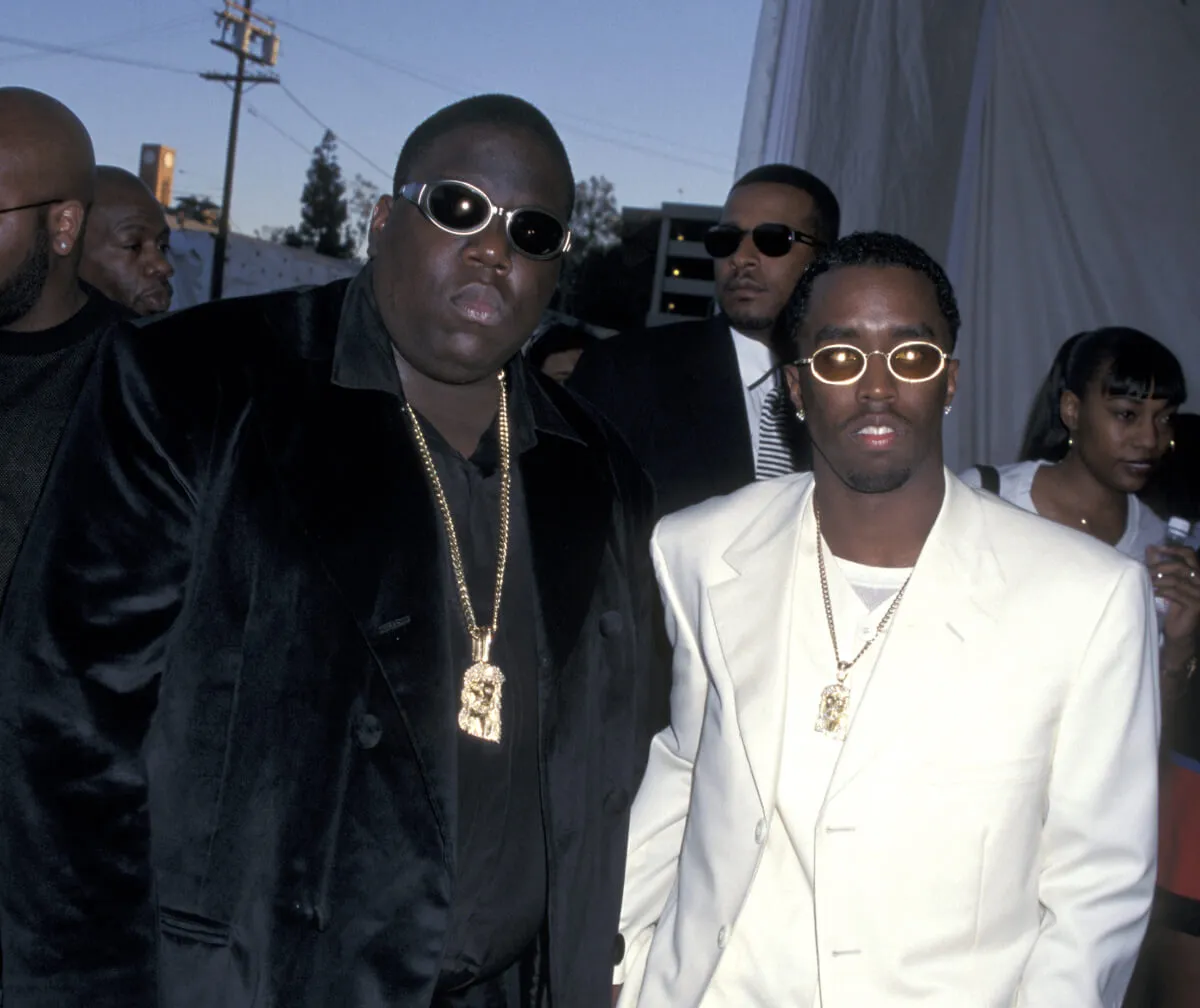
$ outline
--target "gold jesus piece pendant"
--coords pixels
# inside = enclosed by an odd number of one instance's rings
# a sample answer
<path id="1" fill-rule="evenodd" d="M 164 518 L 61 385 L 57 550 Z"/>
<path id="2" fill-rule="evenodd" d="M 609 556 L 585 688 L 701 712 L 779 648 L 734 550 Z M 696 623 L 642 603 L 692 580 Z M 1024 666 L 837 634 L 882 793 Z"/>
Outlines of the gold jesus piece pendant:
<path id="1" fill-rule="evenodd" d="M 818 713 L 814 729 L 818 733 L 837 739 L 844 739 L 847 725 L 847 719 L 850 697 L 850 691 L 843 683 L 837 682 L 826 687 L 821 691 Z"/>
<path id="2" fill-rule="evenodd" d="M 488 661 L 491 639 L 490 633 L 482 633 L 474 638 L 474 662 L 464 673 L 458 722 L 460 730 L 473 737 L 495 743 L 500 743 L 502 730 L 501 717 L 502 688 L 505 678 L 500 669 Z"/>

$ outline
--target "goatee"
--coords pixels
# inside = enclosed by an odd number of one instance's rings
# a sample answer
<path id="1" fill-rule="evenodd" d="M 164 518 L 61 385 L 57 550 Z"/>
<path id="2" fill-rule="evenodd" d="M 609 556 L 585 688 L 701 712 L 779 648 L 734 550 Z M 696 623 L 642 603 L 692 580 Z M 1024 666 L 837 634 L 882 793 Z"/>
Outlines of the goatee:
<path id="1" fill-rule="evenodd" d="M 10 277 L 0 284 L 0 329 L 6 329 L 27 315 L 39 301 L 48 278 L 50 257 L 50 241 L 48 228 L 39 226 L 30 252 Z"/>
<path id="2" fill-rule="evenodd" d="M 898 489 L 907 483 L 911 476 L 911 469 L 905 468 L 876 473 L 847 472 L 843 478 L 844 483 L 854 491 L 865 494 L 872 494 L 889 493 Z"/>
<path id="3" fill-rule="evenodd" d="M 755 333 L 770 330 L 775 324 L 774 318 L 725 312 L 725 315 L 733 329 L 743 333 Z"/>

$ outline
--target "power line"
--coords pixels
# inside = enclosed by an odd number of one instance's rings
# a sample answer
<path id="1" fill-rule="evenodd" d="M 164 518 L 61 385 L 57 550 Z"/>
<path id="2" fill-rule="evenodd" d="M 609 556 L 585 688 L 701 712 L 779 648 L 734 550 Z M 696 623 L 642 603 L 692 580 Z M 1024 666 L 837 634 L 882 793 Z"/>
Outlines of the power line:
<path id="1" fill-rule="evenodd" d="M 437 79 L 407 67 L 392 62 L 367 51 L 341 42 L 277 17 L 278 22 L 300 33 L 397 73 L 446 92 L 456 97 L 465 97 L 467 93 L 457 86 Z M 657 142 L 660 138 L 650 133 L 578 115 L 561 110 L 549 109 L 559 115 L 600 128 L 621 132 Z M 679 145 L 698 153 L 716 157 L 721 156 L 713 151 L 691 145 Z M 622 144 L 622 141 L 603 137 L 598 137 L 606 142 Z"/>
<path id="2" fill-rule="evenodd" d="M 177 18 L 166 22 L 145 26 L 129 31 L 80 44 L 75 47 L 70 47 L 70 55 L 87 55 L 89 51 L 137 39 L 163 31 L 183 26 L 201 20 L 197 15 L 184 18 Z M 4 58 L 5 64 L 27 61 L 65 53 L 45 52 L 32 52 Z"/>
<path id="3" fill-rule="evenodd" d="M 196 72 L 177 67 L 146 61 L 89 52 L 81 48 L 51 44 L 0 34 L 0 43 L 24 47 L 53 56 L 64 56 L 118 64 L 194 77 Z M 288 88 L 282 87 L 283 91 L 291 101 L 316 123 L 336 136 L 342 146 L 357 156 L 389 182 L 392 174 L 380 166 L 323 121 Z M 257 110 L 250 109 L 251 113 L 307 153 L 311 153 L 311 149 L 284 130 Z"/>
<path id="4" fill-rule="evenodd" d="M 7 35 L 0 35 L 0 43 L 4 43 L 36 50 L 54 55 L 62 55 L 102 62 L 133 66 L 140 68 L 191 76 L 197 72 L 153 62 L 89 52 L 76 48 L 43 43 Z"/>
<path id="5" fill-rule="evenodd" d="M 460 88 L 385 59 L 360 48 L 346 44 L 281 18 L 275 18 L 278 23 L 309 37 L 361 59 L 450 94 L 458 98 L 465 97 L 467 93 Z M 678 155 L 625 140 L 603 136 L 568 122 L 562 124 L 562 128 L 601 142 L 724 175 L 729 173 L 728 167 L 721 167 L 693 158 Z M 651 140 L 660 139 L 652 134 L 552 109 L 566 120 L 572 119 L 594 126 L 621 132 Z M 689 147 L 694 151 L 716 157 L 715 152 Z"/>
<path id="6" fill-rule="evenodd" d="M 600 142 L 624 148 L 651 156 L 723 175 L 731 173 L 729 168 L 723 168 L 691 158 L 671 154 L 628 141 L 622 141 L 605 137 L 569 123 L 563 123 L 560 128 L 565 132 L 573 132 L 590 138 Z"/>
<path id="7" fill-rule="evenodd" d="M 325 44 L 402 75 L 440 90 L 448 92 L 456 97 L 462 97 L 463 93 L 460 89 L 423 75 L 417 72 L 386 60 L 359 48 L 340 42 L 281 18 L 276 18 L 277 22 L 299 33 L 310 37 Z"/>
<path id="8" fill-rule="evenodd" d="M 302 142 L 284 130 L 269 118 L 263 114 L 254 105 L 247 105 L 247 112 L 274 130 L 285 139 L 307 154 L 311 153 L 311 149 Z"/>
<path id="9" fill-rule="evenodd" d="M 244 0 L 242 5 L 225 0 L 225 8 L 216 15 L 222 37 L 212 40 L 212 44 L 236 55 L 236 74 L 207 73 L 200 75 L 207 80 L 233 83 L 233 92 L 221 208 L 213 250 L 210 290 L 210 300 L 215 301 L 222 297 L 227 244 L 231 225 L 231 207 L 241 103 L 246 83 L 279 84 L 279 78 L 276 74 L 263 72 L 247 75 L 247 62 L 268 70 L 276 65 L 280 45 L 274 22 L 253 11 L 253 0 Z"/>
<path id="10" fill-rule="evenodd" d="M 390 181 L 392 173 L 383 168 L 357 148 L 352 145 L 341 135 L 329 126 L 313 112 L 285 85 L 281 85 L 280 90 L 303 112 L 326 131 L 332 133 L 338 140 L 341 145 L 353 153 L 377 172 L 385 179 Z"/>

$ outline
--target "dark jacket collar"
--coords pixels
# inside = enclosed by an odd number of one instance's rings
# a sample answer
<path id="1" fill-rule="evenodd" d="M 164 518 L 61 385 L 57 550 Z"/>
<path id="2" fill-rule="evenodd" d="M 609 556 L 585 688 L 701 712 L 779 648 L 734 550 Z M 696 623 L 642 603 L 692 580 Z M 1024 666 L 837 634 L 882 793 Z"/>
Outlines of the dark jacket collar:
<path id="1" fill-rule="evenodd" d="M 342 306 L 334 345 L 331 378 L 333 384 L 349 389 L 365 389 L 390 393 L 403 401 L 404 393 L 395 364 L 393 345 L 378 308 L 373 289 L 373 263 L 368 263 L 349 283 Z M 576 441 L 580 438 L 518 355 L 505 368 L 509 383 L 510 401 L 517 430 L 531 432 L 529 448 L 540 434 L 548 434 Z"/>

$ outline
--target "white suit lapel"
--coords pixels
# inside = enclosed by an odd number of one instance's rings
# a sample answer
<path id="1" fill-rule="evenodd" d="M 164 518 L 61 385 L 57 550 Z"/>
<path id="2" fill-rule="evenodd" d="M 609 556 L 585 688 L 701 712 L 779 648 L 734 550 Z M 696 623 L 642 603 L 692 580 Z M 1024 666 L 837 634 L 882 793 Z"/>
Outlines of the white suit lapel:
<path id="1" fill-rule="evenodd" d="M 808 510 L 812 481 L 810 474 L 780 479 L 781 492 L 723 557 L 737 576 L 709 587 L 710 605 L 725 664 L 733 686 L 737 724 L 764 811 L 774 804 L 787 697 L 788 663 L 793 638 L 792 614 L 809 612 L 812 601 L 802 593 L 796 573 L 802 549 L 800 517 Z"/>

